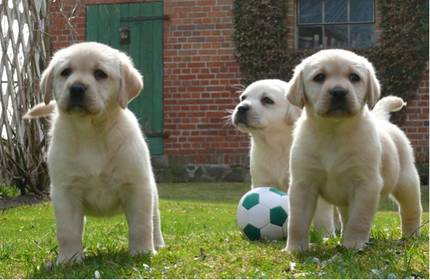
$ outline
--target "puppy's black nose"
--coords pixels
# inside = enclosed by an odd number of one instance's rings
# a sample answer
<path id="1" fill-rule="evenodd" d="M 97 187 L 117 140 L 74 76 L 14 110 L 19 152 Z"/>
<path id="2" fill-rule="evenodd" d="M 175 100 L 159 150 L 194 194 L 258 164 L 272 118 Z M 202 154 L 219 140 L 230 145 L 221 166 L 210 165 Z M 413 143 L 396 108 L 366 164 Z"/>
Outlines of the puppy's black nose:
<path id="1" fill-rule="evenodd" d="M 238 112 L 238 113 L 243 114 L 244 114 L 250 109 L 249 105 L 242 105 L 237 108 Z"/>
<path id="2" fill-rule="evenodd" d="M 80 83 L 74 83 L 76 84 L 72 84 L 69 89 L 70 93 L 69 102 L 69 107 L 71 108 L 84 107 L 85 94 L 86 92 L 87 87 L 84 85 Z"/>
<path id="3" fill-rule="evenodd" d="M 86 86 L 82 84 L 78 83 L 77 83 L 70 86 L 70 93 L 72 96 L 75 95 L 84 95 L 86 90 Z"/>
<path id="4" fill-rule="evenodd" d="M 337 86 L 330 90 L 329 93 L 333 98 L 338 99 L 344 98 L 348 93 L 349 92 L 345 89 Z"/>
<path id="5" fill-rule="evenodd" d="M 237 107 L 237 112 L 234 116 L 234 118 L 233 122 L 236 124 L 242 123 L 243 124 L 247 124 L 247 112 L 249 111 L 250 107 L 250 106 L 245 104 Z"/>

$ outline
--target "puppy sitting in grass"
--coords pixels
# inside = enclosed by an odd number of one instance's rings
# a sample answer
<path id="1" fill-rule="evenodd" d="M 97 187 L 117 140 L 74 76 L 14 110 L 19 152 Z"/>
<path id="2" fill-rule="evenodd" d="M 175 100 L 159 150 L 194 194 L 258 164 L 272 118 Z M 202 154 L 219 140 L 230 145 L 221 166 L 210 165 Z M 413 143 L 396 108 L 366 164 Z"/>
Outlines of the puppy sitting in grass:
<path id="1" fill-rule="evenodd" d="M 380 86 L 373 67 L 367 59 L 345 50 L 323 50 L 305 59 L 295 70 L 287 96 L 291 103 L 304 109 L 294 131 L 294 139 L 291 147 L 289 205 L 288 237 L 286 250 L 293 252 L 307 250 L 309 245 L 309 227 L 319 195 L 336 205 L 341 212 L 343 228 L 343 247 L 361 249 L 368 240 L 373 219 L 381 196 L 391 194 L 398 202 L 400 210 L 402 234 L 406 236 L 419 234 L 419 230 L 422 210 L 420 198 L 420 188 L 418 174 L 414 164 L 413 150 L 405 134 L 396 126 L 389 122 L 389 112 L 399 110 L 403 107 L 404 103 L 400 98 L 390 97 L 381 99 L 372 112 L 369 111 L 376 103 L 380 96 Z"/>
<path id="2" fill-rule="evenodd" d="M 294 124 L 301 114 L 301 109 L 289 103 L 285 96 L 289 89 L 289 84 L 280 80 L 259 80 L 249 85 L 240 96 L 240 102 L 234 110 L 231 116 L 231 120 L 234 126 L 244 133 L 248 133 L 251 137 L 250 160 L 250 168 L 252 184 L 253 187 L 264 186 L 270 186 L 277 187 L 286 191 L 288 190 L 289 171 L 288 168 L 290 147 L 292 140 L 292 132 Z M 315 228 L 327 236 L 334 235 L 333 213 L 334 207 L 329 204 L 322 199 L 318 199 L 318 210 L 315 215 Z"/>
<path id="3" fill-rule="evenodd" d="M 157 189 L 152 170 L 148 148 L 142 134 L 136 117 L 126 108 L 128 102 L 139 94 L 143 87 L 142 77 L 134 67 L 129 57 L 121 52 L 99 43 L 80 43 L 61 50 L 56 53 L 42 76 L 40 87 L 45 96 L 45 104 L 38 104 L 26 114 L 25 118 L 35 118 L 52 114 L 51 138 L 48 150 L 48 166 L 51 183 L 51 196 L 55 212 L 59 245 L 59 252 L 57 263 L 79 262 L 83 259 L 82 234 L 84 223 L 84 215 L 103 216 L 125 213 L 129 227 L 129 251 L 131 255 L 146 253 L 153 253 L 164 244 L 160 226 Z"/>

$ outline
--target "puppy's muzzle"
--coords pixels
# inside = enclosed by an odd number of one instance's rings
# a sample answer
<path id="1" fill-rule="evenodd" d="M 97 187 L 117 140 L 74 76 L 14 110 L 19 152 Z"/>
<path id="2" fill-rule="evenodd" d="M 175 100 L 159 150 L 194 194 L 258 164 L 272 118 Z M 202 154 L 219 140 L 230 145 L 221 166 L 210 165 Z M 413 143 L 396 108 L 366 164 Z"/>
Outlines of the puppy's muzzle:
<path id="1" fill-rule="evenodd" d="M 240 123 L 247 124 L 247 112 L 249 111 L 250 107 L 249 105 L 241 105 L 237 107 L 236 113 L 234 117 L 234 124 L 238 124 Z"/>
<path id="2" fill-rule="evenodd" d="M 68 109 L 70 110 L 77 109 L 81 109 L 85 110 L 85 98 L 86 96 L 87 86 L 84 85 L 80 83 L 75 83 L 70 86 L 69 91 L 69 98 Z"/>
<path id="3" fill-rule="evenodd" d="M 348 90 L 338 86 L 335 87 L 329 91 L 329 93 L 331 97 L 330 107 L 330 111 L 348 111 L 347 104 L 347 100 Z"/>

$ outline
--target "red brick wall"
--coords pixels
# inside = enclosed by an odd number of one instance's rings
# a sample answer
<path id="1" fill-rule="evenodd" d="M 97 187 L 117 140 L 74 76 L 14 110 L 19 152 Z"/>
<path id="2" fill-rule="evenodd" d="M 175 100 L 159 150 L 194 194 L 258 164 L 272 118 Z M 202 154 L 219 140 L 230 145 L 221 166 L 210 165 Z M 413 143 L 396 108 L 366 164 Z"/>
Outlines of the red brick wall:
<path id="1" fill-rule="evenodd" d="M 297 1 L 293 0 L 288 0 L 287 9 L 287 42 L 288 48 L 295 48 L 296 46 L 295 40 L 296 32 L 296 14 Z"/>
<path id="2" fill-rule="evenodd" d="M 231 86 L 240 83 L 239 66 L 234 54 L 234 46 L 232 40 L 232 0 L 203 0 L 195 1 L 165 0 L 164 5 L 165 14 L 169 15 L 169 21 L 165 22 L 164 65 L 164 117 L 165 131 L 171 134 L 165 142 L 165 151 L 167 155 L 178 156 L 189 155 L 194 163 L 219 163 L 236 164 L 243 161 L 248 149 L 248 142 L 247 137 L 226 124 L 225 118 L 228 109 L 233 109 L 238 100 L 238 95 Z"/>
<path id="3" fill-rule="evenodd" d="M 407 101 L 406 114 L 406 120 L 402 126 L 402 128 L 408 136 L 414 148 L 417 162 L 427 162 L 429 158 L 429 77 L 428 66 L 427 70 L 423 73 L 417 94 Z"/>
<path id="4" fill-rule="evenodd" d="M 231 86 L 240 83 L 239 67 L 234 55 L 234 48 L 231 36 L 233 31 L 232 20 L 232 0 L 197 0 L 193 1 L 175 0 L 164 0 L 164 12 L 170 19 L 164 23 L 164 117 L 165 130 L 170 136 L 165 142 L 165 154 L 171 157 L 185 158 L 191 163 L 223 163 L 232 164 L 245 163 L 249 143 L 247 137 L 226 124 L 222 117 L 227 115 L 226 110 L 232 109 L 237 102 L 237 95 Z M 85 39 L 85 4 L 145 2 L 141 0 L 64 0 L 51 3 L 49 33 L 53 49 L 57 49 Z M 407 120 L 403 127 L 410 138 L 414 146 L 418 161 L 428 161 L 428 70 L 423 76 L 418 95 L 408 101 L 408 113 Z M 287 17 L 288 31 L 288 47 L 295 47 L 296 0 L 288 0 L 288 13 Z M 75 13 L 71 14 L 75 2 L 79 3 Z M 65 17 L 72 17 L 69 24 Z M 377 23 L 377 35 L 381 32 Z M 377 13 L 376 20 L 381 19 Z"/>
<path id="5" fill-rule="evenodd" d="M 164 0 L 164 12 L 169 18 L 164 24 L 164 128 L 169 137 L 165 141 L 165 154 L 171 157 L 185 157 L 189 163 L 210 163 L 245 164 L 248 151 L 248 137 L 232 128 L 224 118 L 228 114 L 226 110 L 233 109 L 238 100 L 238 95 L 231 86 L 240 83 L 240 76 L 238 63 L 234 55 L 234 46 L 231 38 L 233 30 L 232 21 L 232 0 L 198 0 L 194 1 L 174 0 Z M 126 3 L 143 1 L 117 0 L 82 0 L 73 15 L 71 14 L 76 0 L 62 0 L 51 4 L 51 24 L 49 32 L 53 49 L 65 47 L 73 43 L 85 40 L 85 5 L 101 3 Z M 73 17 L 69 23 L 66 17 Z"/>

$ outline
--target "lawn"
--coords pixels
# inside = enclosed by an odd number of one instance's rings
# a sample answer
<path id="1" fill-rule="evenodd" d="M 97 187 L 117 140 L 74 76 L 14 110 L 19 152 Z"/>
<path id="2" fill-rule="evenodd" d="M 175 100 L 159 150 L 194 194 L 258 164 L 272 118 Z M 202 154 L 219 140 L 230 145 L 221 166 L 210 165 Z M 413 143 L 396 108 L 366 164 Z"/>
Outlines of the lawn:
<path id="1" fill-rule="evenodd" d="M 394 203 L 383 201 L 372 229 L 372 239 L 367 249 L 363 251 L 350 251 L 338 246 L 339 238 L 324 240 L 314 233 L 312 251 L 301 255 L 292 255 L 282 252 L 285 242 L 251 242 L 245 239 L 236 226 L 235 221 L 236 204 L 240 197 L 248 188 L 248 184 L 228 183 L 189 183 L 185 184 L 160 184 L 162 225 L 167 245 L 155 257 L 140 257 L 132 258 L 127 255 L 127 226 L 124 217 L 119 216 L 112 219 L 87 218 L 84 240 L 86 258 L 83 264 L 70 266 L 54 266 L 57 248 L 51 203 L 44 203 L 34 206 L 25 206 L 0 212 L 0 278 L 181 278 L 411 278 L 429 278 L 428 213 L 428 187 L 423 194 L 426 212 L 423 218 L 424 224 L 421 238 L 400 240 L 399 220 Z"/>

